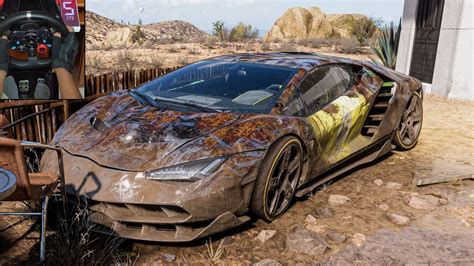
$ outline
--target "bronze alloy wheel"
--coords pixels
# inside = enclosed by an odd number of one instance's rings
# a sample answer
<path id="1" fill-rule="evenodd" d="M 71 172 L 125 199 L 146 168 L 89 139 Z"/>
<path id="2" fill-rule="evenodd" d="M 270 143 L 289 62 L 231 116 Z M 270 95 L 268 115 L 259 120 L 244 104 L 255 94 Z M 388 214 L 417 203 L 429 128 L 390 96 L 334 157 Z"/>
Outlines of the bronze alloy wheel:
<path id="1" fill-rule="evenodd" d="M 422 99 L 419 93 L 415 92 L 411 97 L 409 101 L 406 109 L 403 114 L 402 120 L 399 127 L 394 140 L 396 146 L 402 150 L 408 150 L 413 148 L 416 144 L 422 127 L 423 113 Z"/>
<path id="2" fill-rule="evenodd" d="M 297 138 L 291 137 L 284 137 L 271 147 L 259 172 L 259 175 L 254 190 L 252 202 L 252 210 L 267 221 L 271 221 L 275 219 L 286 211 L 290 204 L 292 199 L 295 194 L 297 185 L 301 174 L 303 153 L 301 144 Z"/>

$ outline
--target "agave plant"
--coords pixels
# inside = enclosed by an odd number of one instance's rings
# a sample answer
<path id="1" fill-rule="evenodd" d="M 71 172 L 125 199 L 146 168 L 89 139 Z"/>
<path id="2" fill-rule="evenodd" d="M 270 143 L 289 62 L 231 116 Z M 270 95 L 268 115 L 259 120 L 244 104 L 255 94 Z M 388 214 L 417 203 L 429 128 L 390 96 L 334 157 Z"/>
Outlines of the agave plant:
<path id="1" fill-rule="evenodd" d="M 371 49 L 377 56 L 379 60 L 371 57 L 372 61 L 377 64 L 381 64 L 392 69 L 395 69 L 401 30 L 401 20 L 397 28 L 392 21 L 389 27 L 385 26 L 378 34 L 375 41 L 375 44 L 370 44 Z"/>

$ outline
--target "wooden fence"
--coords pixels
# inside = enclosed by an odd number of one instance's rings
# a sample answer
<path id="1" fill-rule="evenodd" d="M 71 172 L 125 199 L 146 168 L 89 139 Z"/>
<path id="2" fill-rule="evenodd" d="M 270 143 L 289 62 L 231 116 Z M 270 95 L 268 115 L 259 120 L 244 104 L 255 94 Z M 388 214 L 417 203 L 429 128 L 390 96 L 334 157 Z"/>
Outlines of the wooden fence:
<path id="1" fill-rule="evenodd" d="M 59 127 L 69 116 L 71 102 L 65 100 L 63 101 L 24 100 L 22 101 L 10 101 L 0 103 L 0 136 L 8 137 L 20 140 L 34 141 L 44 143 L 49 143 Z"/>
<path id="2" fill-rule="evenodd" d="M 142 70 L 138 71 L 132 71 L 122 72 L 108 73 L 100 75 L 90 75 L 86 76 L 86 94 L 88 98 L 95 98 L 108 93 L 119 90 L 126 89 L 131 89 L 136 87 L 139 85 L 175 70 L 177 67 L 175 68 L 170 68 L 162 69 L 164 68 Z"/>
<path id="3" fill-rule="evenodd" d="M 117 73 L 108 73 L 100 75 L 92 75 L 86 76 L 86 82 L 85 86 L 86 100 L 34 100 L 0 101 L 0 136 L 23 140 L 33 141 L 46 144 L 50 142 L 61 125 L 71 114 L 79 109 L 88 102 L 96 98 L 114 91 L 125 89 L 131 89 L 137 86 L 167 73 L 178 68 L 160 69 L 162 68 L 137 71 L 132 71 Z"/>

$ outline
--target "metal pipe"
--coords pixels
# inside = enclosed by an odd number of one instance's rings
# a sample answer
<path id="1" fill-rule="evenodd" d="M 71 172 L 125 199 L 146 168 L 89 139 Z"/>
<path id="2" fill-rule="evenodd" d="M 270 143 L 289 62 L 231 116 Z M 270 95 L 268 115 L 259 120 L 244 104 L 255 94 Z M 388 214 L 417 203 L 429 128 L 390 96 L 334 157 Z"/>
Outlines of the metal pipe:
<path id="1" fill-rule="evenodd" d="M 43 262 L 45 259 L 45 253 L 46 239 L 46 235 L 47 215 L 47 211 L 49 199 L 48 195 L 44 200 L 42 205 L 41 222 L 41 226 L 40 253 L 40 262 Z"/>
<path id="2" fill-rule="evenodd" d="M 0 212 L 0 216 L 40 216 L 43 214 L 41 213 L 35 213 L 19 212 Z"/>

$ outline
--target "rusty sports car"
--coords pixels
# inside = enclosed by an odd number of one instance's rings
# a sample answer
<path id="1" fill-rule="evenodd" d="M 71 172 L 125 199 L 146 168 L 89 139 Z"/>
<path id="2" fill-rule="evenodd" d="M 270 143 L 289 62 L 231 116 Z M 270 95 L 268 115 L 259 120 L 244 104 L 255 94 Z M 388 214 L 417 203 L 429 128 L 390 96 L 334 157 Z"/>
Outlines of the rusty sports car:
<path id="1" fill-rule="evenodd" d="M 357 166 L 383 156 L 395 148 L 406 150 L 416 146 L 422 123 L 422 87 L 420 81 L 372 63 L 305 53 L 271 53 L 266 54 L 235 54 L 204 60 L 179 69 L 130 91 L 120 91 L 98 99 L 82 108 L 63 124 L 52 142 L 63 148 L 67 193 L 88 197 L 92 220 L 103 230 L 114 231 L 124 238 L 170 242 L 189 241 L 246 223 L 252 214 L 270 222 L 285 212 L 295 196 L 302 197 L 324 182 Z M 52 153 L 43 155 L 42 166 L 45 170 L 53 170 L 58 167 Z"/>

